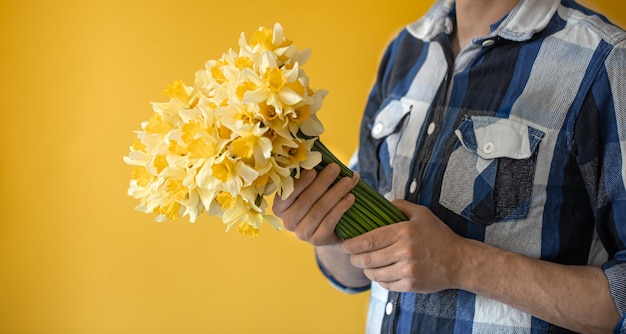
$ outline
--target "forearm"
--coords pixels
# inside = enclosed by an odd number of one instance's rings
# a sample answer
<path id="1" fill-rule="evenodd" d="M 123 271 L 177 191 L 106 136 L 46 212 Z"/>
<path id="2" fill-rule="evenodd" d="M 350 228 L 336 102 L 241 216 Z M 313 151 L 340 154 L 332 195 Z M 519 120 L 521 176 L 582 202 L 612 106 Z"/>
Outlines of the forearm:
<path id="1" fill-rule="evenodd" d="M 534 259 L 518 254 L 500 250 L 478 242 L 468 241 L 469 249 L 467 262 L 459 272 L 458 277 L 463 277 L 459 283 L 459 288 L 511 305 L 546 321 L 578 332 L 591 333 L 611 333 L 620 319 L 617 309 L 610 293 L 608 282 L 604 273 L 600 268 L 588 266 L 567 266 Z"/>
<path id="2" fill-rule="evenodd" d="M 342 251 L 339 246 L 319 246 L 314 248 L 318 259 L 324 267 L 333 278 L 343 285 L 350 288 L 360 288 L 370 284 L 370 280 L 363 274 L 363 270 L 355 267 L 351 265 L 349 255 Z"/>

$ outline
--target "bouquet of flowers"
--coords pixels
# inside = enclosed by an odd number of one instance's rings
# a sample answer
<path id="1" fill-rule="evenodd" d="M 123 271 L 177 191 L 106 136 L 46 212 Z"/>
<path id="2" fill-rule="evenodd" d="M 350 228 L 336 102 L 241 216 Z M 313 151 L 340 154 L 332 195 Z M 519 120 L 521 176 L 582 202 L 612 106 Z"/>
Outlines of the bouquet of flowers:
<path id="1" fill-rule="evenodd" d="M 277 22 L 272 29 L 262 27 L 249 37 L 242 33 L 239 39 L 239 51 L 229 50 L 219 59 L 206 61 L 205 68 L 196 72 L 193 85 L 189 86 L 179 80 L 170 84 L 164 92 L 169 101 L 152 103 L 154 113 L 150 119 L 143 122 L 129 153 L 123 160 L 134 167 L 128 191 L 129 195 L 139 200 L 138 211 L 157 214 L 156 221 L 163 221 L 186 215 L 192 223 L 202 213 L 221 217 L 228 230 L 235 225 L 240 233 L 252 236 L 258 235 L 260 226 L 265 222 L 280 230 L 282 225 L 278 218 L 265 212 L 268 206 L 266 198 L 274 194 L 286 198 L 293 192 L 294 179 L 299 177 L 301 169 L 323 168 L 327 163 L 338 163 L 343 170 L 340 176 L 352 176 L 352 172 L 335 157 L 318 139 L 324 129 L 316 113 L 321 107 L 327 91 L 311 89 L 309 79 L 302 68 L 311 54 L 309 49 L 300 50 L 284 36 L 282 27 Z M 361 181 L 354 189 L 356 203 L 342 219 L 335 231 L 344 240 L 375 228 L 405 219 L 401 212 L 369 186 Z"/>

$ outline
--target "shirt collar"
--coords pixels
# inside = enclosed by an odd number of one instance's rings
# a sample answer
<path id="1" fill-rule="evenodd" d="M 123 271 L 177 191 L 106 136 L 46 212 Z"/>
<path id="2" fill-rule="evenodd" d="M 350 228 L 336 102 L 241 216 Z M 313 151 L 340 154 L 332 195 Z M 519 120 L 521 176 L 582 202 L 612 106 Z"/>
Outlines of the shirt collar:
<path id="1" fill-rule="evenodd" d="M 486 37 L 491 37 L 498 36 L 502 38 L 514 41 L 524 41 L 530 39 L 534 34 L 543 30 L 547 26 L 560 5 L 560 0 L 521 0 L 517 6 L 507 15 L 501 21 L 494 23 L 491 27 L 492 31 L 491 35 Z M 416 37 L 428 41 L 441 33 L 451 33 L 453 25 L 452 21 L 454 17 L 455 0 L 437 0 L 428 12 L 420 19 L 407 27 L 408 31 Z"/>

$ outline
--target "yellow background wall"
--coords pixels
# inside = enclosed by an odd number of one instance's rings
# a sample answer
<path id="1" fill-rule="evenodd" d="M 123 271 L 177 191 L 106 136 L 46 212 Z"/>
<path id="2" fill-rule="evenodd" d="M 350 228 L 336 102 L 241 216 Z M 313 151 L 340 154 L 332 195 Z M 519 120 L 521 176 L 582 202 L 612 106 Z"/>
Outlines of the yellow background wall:
<path id="1" fill-rule="evenodd" d="M 202 217 L 195 225 L 183 220 L 156 224 L 153 217 L 133 210 L 137 202 L 125 194 L 131 168 L 122 162 L 141 122 L 152 114 L 148 101 L 163 101 L 162 90 L 176 78 L 191 84 L 194 72 L 209 59 L 216 59 L 230 47 L 235 47 L 240 33 L 281 22 L 287 36 L 301 48 L 310 47 L 314 53 L 305 68 L 313 86 L 331 91 L 320 114 L 326 128 L 323 141 L 345 161 L 356 146 L 359 119 L 383 49 L 391 37 L 403 26 L 419 17 L 433 1 L 386 0 L 382 1 L 322 0 L 299 2 L 241 0 L 237 1 L 146 0 L 38 1 L 0 0 L 0 207 L 0 333 L 363 333 L 368 294 L 347 295 L 337 292 L 322 278 L 315 266 L 311 249 L 288 233 L 265 228 L 259 238 L 248 238 L 225 230 L 218 218 Z M 615 1 L 595 1 L 593 6 L 610 10 L 609 17 L 626 22 Z"/>

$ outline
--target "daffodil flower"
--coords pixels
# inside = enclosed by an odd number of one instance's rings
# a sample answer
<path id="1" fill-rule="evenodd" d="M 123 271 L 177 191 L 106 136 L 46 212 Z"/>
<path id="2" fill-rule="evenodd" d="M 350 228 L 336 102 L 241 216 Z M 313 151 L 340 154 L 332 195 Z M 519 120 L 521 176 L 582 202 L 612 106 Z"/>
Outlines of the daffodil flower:
<path id="1" fill-rule="evenodd" d="M 187 85 L 181 80 L 174 80 L 163 92 L 168 101 L 152 103 L 153 115 L 143 122 L 124 162 L 133 166 L 127 194 L 139 200 L 136 210 L 156 214 L 156 221 L 168 221 L 184 215 L 193 223 L 203 214 L 221 217 L 228 231 L 234 226 L 243 235 L 256 236 L 264 223 L 278 229 L 282 228 L 279 219 L 265 212 L 268 206 L 266 197 L 276 194 L 284 198 L 293 193 L 294 178 L 298 178 L 302 169 L 320 168 L 330 162 L 339 162 L 318 140 L 325 129 L 317 116 L 327 92 L 313 89 L 302 67 L 310 57 L 310 49 L 299 50 L 291 40 L 285 38 L 283 29 L 278 23 L 272 28 L 260 28 L 249 37 L 242 33 L 238 39 L 239 50 L 228 50 L 218 59 L 206 61 L 203 69 L 196 71 L 193 85 Z M 397 221 L 399 216 L 389 203 L 381 203 L 372 190 L 361 184 L 355 188 L 356 203 L 341 220 L 336 229 L 338 236 L 346 238 L 391 221 Z M 343 166 L 341 175 L 349 175 L 350 171 Z"/>
<path id="2" fill-rule="evenodd" d="M 288 83 L 292 83 L 296 81 L 298 77 L 298 66 L 290 69 L 279 68 L 269 52 L 265 51 L 262 58 L 264 63 L 261 67 L 259 73 L 247 68 L 242 71 L 242 77 L 257 86 L 256 90 L 247 91 L 244 95 L 242 103 L 259 103 L 264 102 L 277 108 L 281 108 L 286 105 L 294 105 L 304 100 L 305 98 L 289 87 Z"/>

